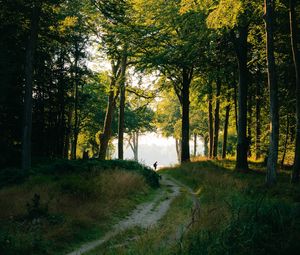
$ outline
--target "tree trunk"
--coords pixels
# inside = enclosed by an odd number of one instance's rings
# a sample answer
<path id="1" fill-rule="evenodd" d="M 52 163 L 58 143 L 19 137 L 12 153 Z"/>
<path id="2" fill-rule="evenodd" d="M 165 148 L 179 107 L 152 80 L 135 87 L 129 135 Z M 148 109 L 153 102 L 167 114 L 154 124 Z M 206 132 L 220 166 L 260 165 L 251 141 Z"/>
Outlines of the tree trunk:
<path id="1" fill-rule="evenodd" d="M 198 156 L 197 155 L 197 133 L 194 133 L 194 157 Z"/>
<path id="2" fill-rule="evenodd" d="M 235 115 L 235 119 L 236 133 L 238 133 L 238 116 L 237 101 L 237 86 L 235 82 L 234 84 L 234 107 Z"/>
<path id="3" fill-rule="evenodd" d="M 137 131 L 130 134 L 129 141 L 128 141 L 134 155 L 134 160 L 137 161 L 138 161 L 138 148 L 139 136 L 139 132 Z"/>
<path id="4" fill-rule="evenodd" d="M 71 133 L 72 124 L 73 112 L 73 107 L 71 106 L 68 113 L 67 128 L 65 139 L 64 152 L 64 158 L 69 158 L 70 141 Z"/>
<path id="5" fill-rule="evenodd" d="M 175 138 L 176 150 L 178 162 L 181 162 L 181 141 Z"/>
<path id="6" fill-rule="evenodd" d="M 100 142 L 99 154 L 98 158 L 104 160 L 106 157 L 107 151 L 110 138 L 111 138 L 112 126 L 113 117 L 116 106 L 116 100 L 117 96 L 115 91 L 116 85 L 116 80 L 118 69 L 118 65 L 116 65 L 112 64 L 112 74 L 110 86 L 110 90 L 108 100 L 108 104 L 107 108 L 106 113 L 103 130 L 103 133 L 101 133 L 99 138 Z"/>
<path id="7" fill-rule="evenodd" d="M 209 158 L 212 158 L 213 152 L 213 116 L 212 111 L 213 113 L 212 102 L 212 85 L 210 82 L 209 86 L 208 95 L 208 118 L 209 124 L 208 122 L 209 134 Z"/>
<path id="8" fill-rule="evenodd" d="M 252 103 L 253 97 L 251 92 L 249 93 L 248 106 L 248 128 L 247 126 L 248 130 L 247 134 L 248 144 L 248 149 L 247 153 L 248 157 L 251 157 L 252 155 L 251 149 L 252 139 L 252 118 L 253 112 L 252 108 L 253 102 Z"/>
<path id="9" fill-rule="evenodd" d="M 216 82 L 216 101 L 214 117 L 214 130 L 213 147 L 213 158 L 217 158 L 218 152 L 218 145 L 219 131 L 220 121 L 219 116 L 220 102 L 220 98 L 221 87 L 221 83 L 218 78 L 218 80 Z"/>
<path id="10" fill-rule="evenodd" d="M 286 122 L 286 130 L 285 137 L 284 146 L 282 158 L 281 163 L 281 169 L 283 168 L 286 154 L 288 141 L 289 135 L 289 131 L 290 123 L 289 116 L 287 113 L 286 119 L 287 117 Z"/>
<path id="11" fill-rule="evenodd" d="M 134 160 L 138 161 L 138 155 L 139 141 L 139 133 L 137 130 L 135 133 L 135 145 L 134 156 Z"/>
<path id="12" fill-rule="evenodd" d="M 79 92 L 78 94 L 79 86 L 78 67 L 79 55 L 78 44 L 79 43 L 75 42 L 75 61 L 74 66 L 75 70 L 74 81 L 74 117 L 73 136 L 71 150 L 71 159 L 74 160 L 76 159 L 77 147 L 77 143 L 79 131 L 79 123 L 78 110 Z"/>
<path id="13" fill-rule="evenodd" d="M 182 138 L 181 145 L 181 163 L 190 161 L 190 157 L 189 138 L 189 108 L 190 104 L 189 97 L 189 89 L 191 80 L 192 70 L 187 69 L 183 67 L 182 78 L 182 102 L 181 107 L 182 105 L 182 129 L 181 140 Z"/>
<path id="14" fill-rule="evenodd" d="M 24 104 L 22 136 L 22 168 L 24 172 L 29 170 L 31 167 L 31 146 L 32 124 L 32 90 L 33 86 L 34 66 L 36 46 L 38 38 L 38 26 L 40 17 L 41 5 L 41 1 L 35 1 L 33 7 L 30 28 L 30 35 L 29 35 L 26 49 L 25 72 L 25 87 Z"/>
<path id="15" fill-rule="evenodd" d="M 256 121 L 256 125 L 255 130 L 256 128 L 255 137 L 255 159 L 258 160 L 261 156 L 260 146 L 261 130 L 261 92 L 260 83 L 259 79 L 256 83 Z"/>
<path id="16" fill-rule="evenodd" d="M 122 160 L 123 160 L 124 156 L 124 145 L 123 147 L 124 141 L 124 124 L 125 104 L 125 95 L 126 89 L 125 91 L 126 81 L 126 74 L 127 58 L 127 54 L 125 50 L 122 57 L 121 70 L 121 72 L 119 84 L 120 88 L 120 97 L 119 116 L 118 136 L 118 158 Z"/>
<path id="17" fill-rule="evenodd" d="M 239 29 L 239 34 L 235 44 L 235 48 L 238 61 L 239 76 L 238 97 L 238 136 L 236 164 L 236 170 L 241 171 L 248 171 L 247 152 L 248 148 L 247 129 L 247 105 L 248 83 L 248 79 L 247 56 L 247 48 L 248 26 L 240 26 Z"/>
<path id="18" fill-rule="evenodd" d="M 209 141 L 208 135 L 206 135 L 203 137 L 204 147 L 204 156 L 207 157 L 208 157 L 208 139 Z"/>
<path id="19" fill-rule="evenodd" d="M 231 107 L 229 101 L 228 103 L 225 110 L 226 111 L 225 115 L 224 130 L 223 138 L 222 155 L 222 159 L 225 159 L 226 157 L 227 145 L 228 129 L 229 119 L 230 113 L 230 109 Z"/>
<path id="20" fill-rule="evenodd" d="M 269 187 L 270 186 L 276 183 L 276 174 L 278 155 L 279 126 L 278 101 L 278 89 L 276 77 L 275 66 L 274 49 L 273 30 L 273 26 L 274 4 L 275 6 L 274 0 L 265 0 L 265 15 L 266 37 L 266 50 L 267 54 L 268 74 L 268 83 L 270 94 L 270 113 L 271 117 L 270 130 L 270 142 L 268 158 L 267 166 L 266 183 Z"/>
<path id="21" fill-rule="evenodd" d="M 296 1 L 292 0 L 290 0 L 290 24 L 291 42 L 292 46 L 293 58 L 295 68 L 296 82 L 296 139 L 295 150 L 294 163 L 292 175 L 291 180 L 294 183 L 299 182 L 300 166 L 300 76 L 300 59 L 299 52 L 297 46 L 297 19 L 296 15 L 295 8 Z"/>

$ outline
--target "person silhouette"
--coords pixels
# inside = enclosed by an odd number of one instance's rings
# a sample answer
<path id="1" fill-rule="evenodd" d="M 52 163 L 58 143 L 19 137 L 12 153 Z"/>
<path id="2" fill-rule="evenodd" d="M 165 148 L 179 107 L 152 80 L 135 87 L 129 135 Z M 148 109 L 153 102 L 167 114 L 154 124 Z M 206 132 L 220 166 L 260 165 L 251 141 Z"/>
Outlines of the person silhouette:
<path id="1" fill-rule="evenodd" d="M 157 168 L 157 164 L 158 166 L 157 160 L 153 165 L 153 166 L 156 171 Z"/>

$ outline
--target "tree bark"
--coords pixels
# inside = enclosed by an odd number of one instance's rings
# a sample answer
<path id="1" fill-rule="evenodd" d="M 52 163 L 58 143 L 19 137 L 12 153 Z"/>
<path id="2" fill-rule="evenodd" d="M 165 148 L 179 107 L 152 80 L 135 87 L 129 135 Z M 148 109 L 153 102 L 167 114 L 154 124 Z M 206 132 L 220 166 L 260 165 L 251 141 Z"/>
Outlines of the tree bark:
<path id="1" fill-rule="evenodd" d="M 100 135 L 99 139 L 100 141 L 99 156 L 98 154 L 99 159 L 100 159 L 104 160 L 106 157 L 109 141 L 111 137 L 112 128 L 112 124 L 114 113 L 116 106 L 116 99 L 118 95 L 118 91 L 116 95 L 115 89 L 116 87 L 116 80 L 118 76 L 118 71 L 119 67 L 118 63 L 116 66 L 113 62 L 112 65 L 112 73 L 110 85 L 110 90 L 108 99 L 108 103 L 106 113 L 104 124 L 103 131 Z"/>
<path id="2" fill-rule="evenodd" d="M 287 113 L 286 120 L 286 130 L 285 137 L 284 146 L 282 158 L 281 163 L 281 169 L 283 168 L 286 155 L 287 149 L 288 140 L 289 136 L 289 131 L 290 123 L 289 116 Z"/>
<path id="3" fill-rule="evenodd" d="M 255 115 L 256 121 L 256 125 L 255 130 L 256 128 L 255 137 L 255 159 L 258 160 L 261 156 L 260 146 L 261 132 L 261 90 L 260 83 L 259 79 L 256 83 L 256 111 Z"/>
<path id="4" fill-rule="evenodd" d="M 247 129 L 247 105 L 248 83 L 248 79 L 247 56 L 247 51 L 248 51 L 247 47 L 248 27 L 246 26 L 239 26 L 239 33 L 238 38 L 235 39 L 235 49 L 238 61 L 239 80 L 238 93 L 238 141 L 237 146 L 236 169 L 238 171 L 248 171 L 247 152 L 248 148 Z"/>
<path id="5" fill-rule="evenodd" d="M 21 163 L 22 165 L 22 169 L 24 172 L 28 171 L 31 167 L 31 146 L 32 124 L 32 94 L 33 84 L 34 68 L 35 54 L 38 37 L 38 31 L 39 23 L 41 8 L 41 1 L 34 1 L 34 5 L 32 10 L 32 14 L 30 28 L 30 35 L 29 35 L 26 49 L 25 70 L 25 84 L 24 107 L 23 117 L 22 140 L 22 159 Z"/>
<path id="6" fill-rule="evenodd" d="M 209 158 L 212 158 L 213 152 L 213 116 L 212 111 L 213 113 L 212 100 L 212 85 L 210 82 L 209 86 L 208 95 L 208 118 L 209 124 L 208 122 L 209 134 Z"/>
<path id="7" fill-rule="evenodd" d="M 204 156 L 207 157 L 208 157 L 208 152 L 209 154 L 208 149 L 208 143 L 209 139 L 208 135 L 206 135 L 203 137 L 204 147 Z"/>
<path id="8" fill-rule="evenodd" d="M 218 152 L 218 147 L 219 129 L 220 123 L 219 114 L 220 104 L 220 100 L 221 84 L 221 83 L 219 79 L 216 82 L 216 102 L 214 116 L 214 129 L 213 146 L 213 158 L 217 158 Z"/>
<path id="9" fill-rule="evenodd" d="M 131 148 L 133 152 L 134 156 L 134 160 L 137 161 L 138 161 L 138 145 L 139 137 L 139 133 L 138 131 L 134 131 L 131 135 L 130 133 L 129 141 L 128 141 Z"/>
<path id="10" fill-rule="evenodd" d="M 222 159 L 225 159 L 226 158 L 227 146 L 228 128 L 230 112 L 230 108 L 231 108 L 229 101 L 225 109 L 226 113 L 225 114 L 224 131 L 223 138 L 222 155 Z"/>
<path id="11" fill-rule="evenodd" d="M 75 70 L 74 81 L 74 117 L 73 136 L 71 150 L 71 159 L 75 160 L 76 159 L 77 147 L 77 143 L 79 131 L 79 121 L 78 110 L 79 92 L 78 94 L 79 86 L 78 67 L 79 57 L 79 53 L 78 44 L 79 43 L 75 42 L 75 55 L 74 66 Z"/>
<path id="12" fill-rule="evenodd" d="M 177 155 L 178 162 L 181 162 L 181 141 L 175 138 L 176 151 Z"/>
<path id="13" fill-rule="evenodd" d="M 296 84 L 296 138 L 294 162 L 294 163 L 291 180 L 294 183 L 299 182 L 300 166 L 300 59 L 299 52 L 297 46 L 297 19 L 296 15 L 295 8 L 296 1 L 292 0 L 289 1 L 290 7 L 290 24 L 291 42 L 293 55 L 293 59 L 295 68 Z"/>
<path id="14" fill-rule="evenodd" d="M 273 30 L 274 24 L 273 15 L 274 17 L 274 7 L 275 3 L 274 0 L 265 0 L 265 15 L 266 37 L 266 50 L 267 54 L 268 74 L 268 83 L 270 94 L 270 114 L 271 118 L 270 129 L 270 142 L 268 158 L 267 167 L 266 181 L 266 185 L 269 186 L 276 184 L 276 177 L 278 154 L 279 126 L 278 101 L 278 87 L 276 77 L 275 67 Z"/>
<path id="15" fill-rule="evenodd" d="M 248 144 L 248 148 L 247 153 L 248 157 L 251 157 L 252 155 L 251 149 L 252 139 L 252 118 L 253 112 L 252 108 L 253 102 L 253 97 L 251 92 L 249 93 L 248 102 L 248 124 L 247 126 L 248 130 L 247 134 Z"/>
<path id="16" fill-rule="evenodd" d="M 238 133 L 238 115 L 237 100 L 237 86 L 235 82 L 234 84 L 234 107 L 235 115 L 235 119 L 236 133 Z"/>
<path id="17" fill-rule="evenodd" d="M 118 158 L 122 160 L 123 160 L 124 156 L 124 124 L 125 104 L 125 97 L 126 89 L 125 91 L 126 81 L 126 74 L 127 58 L 127 54 L 126 50 L 124 50 L 121 63 L 121 71 L 119 84 L 120 90 L 120 101 L 119 112 L 118 141 Z"/>
<path id="18" fill-rule="evenodd" d="M 194 133 L 194 157 L 198 156 L 197 155 L 197 133 Z"/>
<path id="19" fill-rule="evenodd" d="M 191 70 L 187 68 L 183 68 L 182 75 L 182 105 L 181 103 L 182 109 L 182 130 L 181 139 L 182 137 L 181 146 L 181 163 L 190 161 L 190 157 L 189 138 L 189 108 L 190 104 L 189 97 L 189 91 L 190 83 L 192 78 L 192 74 L 193 70 L 191 68 Z"/>

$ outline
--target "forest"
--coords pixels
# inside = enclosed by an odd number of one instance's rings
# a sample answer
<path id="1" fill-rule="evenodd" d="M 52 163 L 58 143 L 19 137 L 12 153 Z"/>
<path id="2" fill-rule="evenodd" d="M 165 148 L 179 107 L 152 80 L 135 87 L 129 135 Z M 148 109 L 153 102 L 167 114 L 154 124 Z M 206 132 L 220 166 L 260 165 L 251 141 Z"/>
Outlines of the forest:
<path id="1" fill-rule="evenodd" d="M 87 254 L 242 254 L 244 248 L 250 254 L 297 254 L 300 231 L 299 197 L 300 156 L 300 2 L 295 0 L 28 0 L 0 0 L 0 207 L 5 209 L 0 216 L 0 254 L 59 254 L 70 252 L 81 245 L 102 236 L 106 244 L 105 233 L 115 223 L 108 212 L 115 212 L 120 219 L 134 209 L 135 205 L 148 202 L 160 191 L 170 200 L 167 229 L 158 224 L 155 234 L 166 240 L 176 232 L 175 225 L 184 224 L 184 233 L 170 249 L 156 250 L 146 245 L 159 242 L 153 232 L 145 234 L 141 229 L 126 233 L 128 240 L 114 232 L 116 239 L 93 253 L 86 247 Z M 152 132 L 173 139 L 179 165 L 155 172 L 139 162 L 139 138 Z M 133 156 L 130 162 L 124 155 L 125 148 L 131 148 Z M 57 200 L 60 196 L 70 208 L 78 208 L 78 213 L 64 207 L 64 202 Z M 209 226 L 203 222 L 220 222 L 220 228 Z M 125 249 L 132 238 L 135 243 L 129 245 L 131 253 Z M 101 205 L 96 205 L 98 196 L 102 196 Z M 10 206 L 9 196 L 18 205 Z M 193 220 L 188 224 L 184 221 L 191 216 Z M 213 216 L 214 208 L 222 208 Z M 109 222 L 106 226 L 100 224 L 101 220 Z M 203 149 L 196 148 L 200 140 Z M 89 232 L 93 225 L 97 231 Z M 137 234 L 143 237 L 136 242 Z M 27 230 L 33 234 L 26 237 Z M 174 188 L 172 195 L 169 186 Z"/>

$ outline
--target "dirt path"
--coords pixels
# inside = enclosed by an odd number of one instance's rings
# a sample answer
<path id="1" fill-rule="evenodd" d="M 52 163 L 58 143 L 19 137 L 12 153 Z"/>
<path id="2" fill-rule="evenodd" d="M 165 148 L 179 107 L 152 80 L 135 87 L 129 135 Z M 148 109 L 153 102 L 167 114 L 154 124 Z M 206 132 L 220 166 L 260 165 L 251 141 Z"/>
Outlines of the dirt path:
<path id="1" fill-rule="evenodd" d="M 171 204 L 175 197 L 179 196 L 181 186 L 171 178 L 167 178 L 163 175 L 161 182 L 161 192 L 157 195 L 153 201 L 145 203 L 138 205 L 136 209 L 125 219 L 121 221 L 112 228 L 105 236 L 98 240 L 87 243 L 83 245 L 78 249 L 66 255 L 79 255 L 89 251 L 104 243 L 121 232 L 127 229 L 138 226 L 144 228 L 149 228 L 157 223 L 167 212 Z"/>

